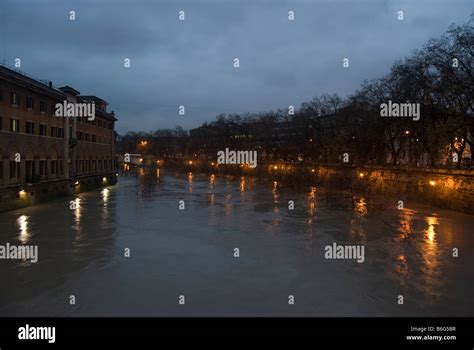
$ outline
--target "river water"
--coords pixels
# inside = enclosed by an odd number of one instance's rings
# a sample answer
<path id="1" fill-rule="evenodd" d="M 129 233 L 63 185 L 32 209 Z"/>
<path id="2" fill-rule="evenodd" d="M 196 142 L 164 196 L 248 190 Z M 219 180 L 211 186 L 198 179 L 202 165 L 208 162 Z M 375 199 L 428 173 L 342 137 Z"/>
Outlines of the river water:
<path id="1" fill-rule="evenodd" d="M 15 260 L 0 260 L 0 316 L 474 316 L 474 217 L 432 207 L 405 203 L 405 209 L 397 210 L 396 204 L 380 211 L 368 211 L 365 198 L 356 198 L 355 206 L 339 206 L 322 199 L 318 188 L 308 189 L 308 193 L 297 193 L 273 183 L 259 183 L 249 178 L 167 173 L 120 176 L 118 185 L 75 196 L 76 209 L 70 209 L 71 197 L 11 212 L 0 214 L 0 245 L 38 245 L 38 262 Z M 325 259 L 325 245 L 340 244 L 356 244 L 365 246 L 365 261 Z M 294 201 L 294 211 L 288 208 L 288 201 Z M 180 210 L 180 201 L 184 201 L 185 210 Z M 453 256 L 453 248 L 458 249 L 458 257 Z M 293 295 L 294 305 L 288 302 Z M 127 248 L 131 256 L 124 256 Z"/>

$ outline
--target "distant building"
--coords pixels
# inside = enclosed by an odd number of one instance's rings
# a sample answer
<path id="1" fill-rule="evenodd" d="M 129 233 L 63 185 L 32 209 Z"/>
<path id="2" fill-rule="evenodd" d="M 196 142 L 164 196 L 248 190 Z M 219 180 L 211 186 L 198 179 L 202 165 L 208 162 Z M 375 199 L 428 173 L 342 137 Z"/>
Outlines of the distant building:
<path id="1" fill-rule="evenodd" d="M 107 102 L 95 96 L 81 96 L 79 92 L 68 86 L 57 89 L 49 82 L 40 81 L 4 66 L 0 67 L 0 201 L 19 201 L 24 203 L 13 203 L 12 207 L 26 205 L 39 199 L 45 198 L 55 193 L 64 194 L 88 188 L 101 183 L 115 183 L 115 135 L 114 126 L 116 119 L 113 112 L 107 112 Z M 87 117 L 55 116 L 56 105 L 66 103 L 95 103 L 95 119 L 89 121 Z M 25 198 L 21 198 L 22 193 Z"/>
<path id="2" fill-rule="evenodd" d="M 121 168 L 125 167 L 129 167 L 130 165 L 137 166 L 144 166 L 144 156 L 140 154 L 128 154 L 128 156 L 126 160 L 124 155 L 119 155 L 117 158 L 118 163 L 119 163 Z"/>

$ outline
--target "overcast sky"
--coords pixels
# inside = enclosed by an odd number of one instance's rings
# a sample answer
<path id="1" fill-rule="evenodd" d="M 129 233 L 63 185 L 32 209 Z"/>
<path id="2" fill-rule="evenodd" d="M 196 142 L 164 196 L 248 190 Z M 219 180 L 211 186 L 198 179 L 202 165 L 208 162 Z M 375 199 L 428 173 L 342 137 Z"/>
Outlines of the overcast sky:
<path id="1" fill-rule="evenodd" d="M 0 0 L 0 58 L 12 66 L 16 57 L 21 58 L 22 70 L 40 79 L 51 80 L 55 86 L 69 85 L 86 95 L 96 95 L 106 100 L 118 119 L 117 129 L 120 134 L 132 129 L 147 131 L 181 125 L 186 128 L 195 127 L 221 113 L 256 112 L 299 105 L 317 95 L 325 93 L 337 93 L 344 96 L 358 88 L 363 80 L 379 77 L 387 72 L 395 59 L 402 58 L 423 45 L 429 38 L 440 35 L 453 23 L 465 23 L 474 9 L 473 0 L 411 0 L 407 1 L 361 0 L 356 1 L 344 0 L 195 0 L 189 1 L 165 0 Z M 344 57 L 350 58 L 350 68 L 344 69 L 341 63 Z M 186 21 L 178 21 L 179 10 L 185 10 Z M 185 105 L 186 115 L 178 115 L 178 105 Z M 240 69 L 233 68 L 233 58 L 240 58 Z M 124 58 L 131 58 L 131 68 L 124 68 Z M 76 21 L 69 21 L 70 10 L 76 11 Z M 288 21 L 289 10 L 295 11 L 295 21 Z M 404 11 L 404 21 L 397 21 L 398 10 Z"/>

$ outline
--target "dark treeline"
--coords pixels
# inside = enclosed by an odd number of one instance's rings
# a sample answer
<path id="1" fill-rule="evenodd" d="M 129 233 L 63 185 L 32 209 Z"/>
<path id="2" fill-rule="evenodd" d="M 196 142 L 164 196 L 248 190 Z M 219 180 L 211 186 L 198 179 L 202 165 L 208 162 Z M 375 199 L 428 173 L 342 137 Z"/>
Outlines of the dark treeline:
<path id="1" fill-rule="evenodd" d="M 219 115 L 216 119 L 188 132 L 179 127 L 147 133 L 141 132 L 129 132 L 120 138 L 119 153 L 149 152 L 160 157 L 204 157 L 215 160 L 217 151 L 227 147 L 236 150 L 257 150 L 259 159 L 292 161 L 305 160 L 327 163 L 341 163 L 346 153 L 351 164 L 403 164 L 423 166 L 444 165 L 454 163 L 458 166 L 470 163 L 474 127 L 474 14 L 471 20 L 464 25 L 453 25 L 441 37 L 432 39 L 422 48 L 404 59 L 396 61 L 386 76 L 366 82 L 352 95 L 346 98 L 325 94 L 302 104 L 298 109 L 292 107 L 261 113 Z M 389 102 L 420 104 L 420 120 L 407 117 L 380 117 L 381 105 Z"/>

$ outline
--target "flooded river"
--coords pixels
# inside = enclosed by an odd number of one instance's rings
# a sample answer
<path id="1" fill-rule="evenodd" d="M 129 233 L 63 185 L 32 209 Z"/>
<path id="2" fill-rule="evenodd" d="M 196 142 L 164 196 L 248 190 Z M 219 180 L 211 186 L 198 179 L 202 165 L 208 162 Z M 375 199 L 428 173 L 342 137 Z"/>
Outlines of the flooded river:
<path id="1" fill-rule="evenodd" d="M 157 176 L 121 176 L 116 186 L 81 194 L 73 198 L 75 205 L 71 207 L 71 197 L 11 212 L 0 214 L 0 245 L 33 245 L 38 247 L 38 262 L 0 259 L 0 316 L 474 316 L 474 217 L 437 208 L 406 203 L 403 211 L 394 207 L 378 212 L 367 211 L 365 198 L 357 198 L 355 207 L 338 206 L 321 199 L 318 188 L 308 189 L 308 193 L 297 193 L 273 183 L 259 183 L 249 178 L 212 176 L 200 174 L 177 174 L 163 171 Z M 366 258 L 362 264 L 354 260 L 325 258 L 325 247 L 334 243 L 364 245 Z M 294 210 L 289 209 L 289 201 L 294 201 Z"/>

